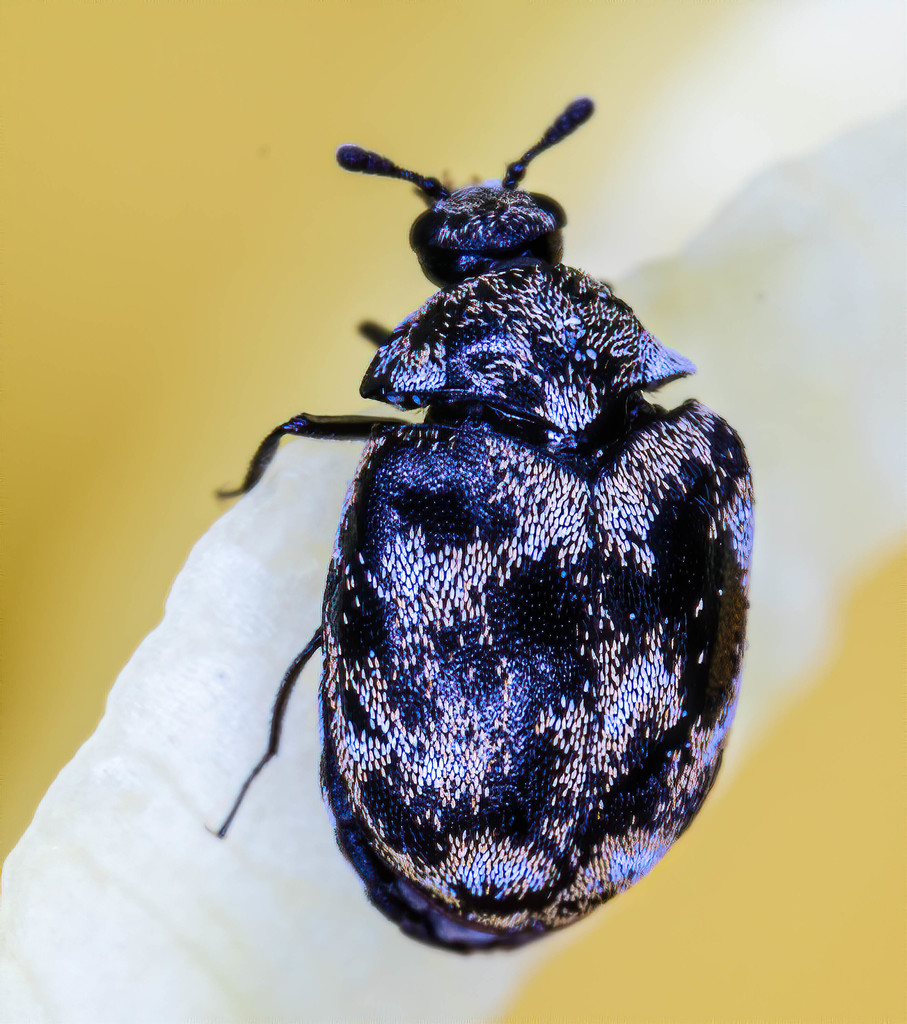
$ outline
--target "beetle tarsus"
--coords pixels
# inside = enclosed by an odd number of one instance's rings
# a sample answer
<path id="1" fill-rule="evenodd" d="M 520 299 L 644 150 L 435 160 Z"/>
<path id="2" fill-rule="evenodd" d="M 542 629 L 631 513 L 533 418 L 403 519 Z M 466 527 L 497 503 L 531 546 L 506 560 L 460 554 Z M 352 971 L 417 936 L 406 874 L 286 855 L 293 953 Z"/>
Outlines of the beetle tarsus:
<path id="1" fill-rule="evenodd" d="M 272 708 L 268 745 L 265 753 L 252 770 L 243 784 L 228 815 L 216 833 L 219 838 L 224 838 L 251 784 L 266 764 L 278 752 L 283 721 L 293 688 L 304 667 L 315 651 L 321 646 L 323 639 L 323 631 L 320 627 L 300 654 L 294 659 L 283 678 Z"/>

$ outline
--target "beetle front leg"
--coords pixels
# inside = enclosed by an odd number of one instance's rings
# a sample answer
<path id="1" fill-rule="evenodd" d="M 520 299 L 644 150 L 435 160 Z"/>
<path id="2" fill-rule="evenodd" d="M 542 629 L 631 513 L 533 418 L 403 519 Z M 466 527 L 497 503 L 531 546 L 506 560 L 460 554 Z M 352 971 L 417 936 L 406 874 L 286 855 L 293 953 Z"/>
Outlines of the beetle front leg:
<path id="1" fill-rule="evenodd" d="M 400 426 L 405 421 L 390 418 L 359 416 L 320 416 L 302 413 L 275 428 L 261 442 L 252 459 L 242 484 L 238 488 L 217 490 L 217 497 L 224 499 L 235 497 L 247 493 L 260 479 L 274 456 L 282 438 L 287 435 L 324 439 L 367 440 L 374 426 Z"/>

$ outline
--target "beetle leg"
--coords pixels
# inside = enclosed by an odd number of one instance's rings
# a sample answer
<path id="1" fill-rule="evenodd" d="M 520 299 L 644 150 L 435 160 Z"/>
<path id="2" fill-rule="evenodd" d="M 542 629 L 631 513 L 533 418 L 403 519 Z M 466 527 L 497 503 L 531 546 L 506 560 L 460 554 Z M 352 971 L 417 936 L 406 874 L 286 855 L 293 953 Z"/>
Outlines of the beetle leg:
<path id="1" fill-rule="evenodd" d="M 321 416 L 302 413 L 275 428 L 265 437 L 254 454 L 242 483 L 238 488 L 217 490 L 216 495 L 222 499 L 231 498 L 247 493 L 260 479 L 272 459 L 283 436 L 290 435 L 322 439 L 368 440 L 374 426 L 400 426 L 404 421 L 389 418 L 362 416 Z"/>
<path id="2" fill-rule="evenodd" d="M 366 320 L 357 325 L 358 332 L 367 340 L 377 347 L 379 347 L 384 344 L 393 332 L 374 321 Z"/>
<path id="3" fill-rule="evenodd" d="M 302 670 L 314 652 L 321 646 L 323 639 L 323 631 L 320 627 L 300 654 L 294 659 L 283 678 L 272 708 L 268 745 L 265 753 L 252 770 L 243 784 L 229 813 L 216 834 L 220 838 L 224 838 L 252 782 L 267 763 L 278 752 L 283 720 L 293 688 Z"/>

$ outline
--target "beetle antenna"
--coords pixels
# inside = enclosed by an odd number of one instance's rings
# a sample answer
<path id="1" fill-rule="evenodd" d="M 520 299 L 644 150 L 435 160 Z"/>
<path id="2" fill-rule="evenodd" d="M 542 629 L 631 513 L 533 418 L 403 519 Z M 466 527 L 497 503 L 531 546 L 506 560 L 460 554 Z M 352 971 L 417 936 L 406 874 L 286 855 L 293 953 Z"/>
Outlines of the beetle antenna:
<path id="1" fill-rule="evenodd" d="M 385 157 L 352 144 L 339 146 L 336 152 L 336 158 L 341 167 L 347 170 L 382 176 L 398 178 L 412 182 L 429 197 L 436 201 L 447 197 L 450 193 L 437 178 L 423 176 L 417 173 L 400 167 Z"/>
<path id="2" fill-rule="evenodd" d="M 520 159 L 508 165 L 502 184 L 503 189 L 514 189 L 524 176 L 529 162 L 542 152 L 559 142 L 586 121 L 594 111 L 594 104 L 589 97 L 581 97 L 572 102 L 555 121 L 536 144 L 524 153 Z"/>

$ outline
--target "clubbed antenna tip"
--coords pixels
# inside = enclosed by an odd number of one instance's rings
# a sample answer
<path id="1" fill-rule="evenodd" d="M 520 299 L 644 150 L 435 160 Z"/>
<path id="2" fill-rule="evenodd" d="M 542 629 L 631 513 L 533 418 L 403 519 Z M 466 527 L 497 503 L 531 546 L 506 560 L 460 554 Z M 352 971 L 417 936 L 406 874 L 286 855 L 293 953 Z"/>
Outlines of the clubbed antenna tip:
<path id="1" fill-rule="evenodd" d="M 506 189 L 513 189 L 522 180 L 529 162 L 542 152 L 559 142 L 586 121 L 594 111 L 593 101 L 588 97 L 582 97 L 573 101 L 554 122 L 536 144 L 524 153 L 521 158 L 508 166 L 501 185 Z"/>
<path id="2" fill-rule="evenodd" d="M 378 162 L 389 163 L 382 158 L 360 147 L 352 144 L 339 146 L 336 152 L 336 158 L 339 165 L 348 171 L 360 171 L 366 173 L 380 173 L 377 167 Z"/>
<path id="3" fill-rule="evenodd" d="M 435 201 L 450 195 L 438 179 L 424 176 L 417 173 L 400 167 L 385 157 L 352 144 L 347 144 L 339 147 L 336 152 L 337 163 L 346 170 L 381 176 L 393 177 L 409 181 L 416 185 L 421 191 Z"/>

